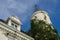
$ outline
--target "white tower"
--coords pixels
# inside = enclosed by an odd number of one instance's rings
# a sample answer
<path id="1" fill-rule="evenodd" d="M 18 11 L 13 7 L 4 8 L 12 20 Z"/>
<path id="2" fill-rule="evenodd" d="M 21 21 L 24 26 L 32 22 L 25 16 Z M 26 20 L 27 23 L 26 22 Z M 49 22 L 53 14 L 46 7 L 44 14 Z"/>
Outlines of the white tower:
<path id="1" fill-rule="evenodd" d="M 35 11 L 37 12 L 33 12 L 35 13 L 33 14 L 31 19 L 35 19 L 35 15 L 36 16 L 38 20 L 42 20 L 46 22 L 48 24 L 52 24 L 49 17 L 47 12 L 43 11 Z"/>
<path id="2" fill-rule="evenodd" d="M 7 23 L 7 24 L 13 28 L 15 28 L 15 29 L 20 31 L 21 30 L 21 26 L 22 24 L 20 20 L 19 20 L 17 16 L 10 16 L 9 18 L 8 16 Z"/>
<path id="3" fill-rule="evenodd" d="M 34 14 L 32 15 L 31 20 L 32 20 L 36 18 L 38 20 L 42 20 L 47 24 L 52 24 L 51 19 L 50 21 L 50 17 L 49 17 L 47 12 L 39 10 L 36 6 Z M 54 29 L 52 25 L 51 27 L 53 29 Z"/>

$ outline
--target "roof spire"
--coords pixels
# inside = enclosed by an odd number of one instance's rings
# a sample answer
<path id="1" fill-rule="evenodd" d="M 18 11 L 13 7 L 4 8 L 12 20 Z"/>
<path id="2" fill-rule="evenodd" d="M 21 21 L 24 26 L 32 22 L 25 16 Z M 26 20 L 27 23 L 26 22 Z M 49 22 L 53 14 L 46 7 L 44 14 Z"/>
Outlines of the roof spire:
<path id="1" fill-rule="evenodd" d="M 38 8 L 36 4 L 35 7 L 35 12 L 40 10 Z"/>

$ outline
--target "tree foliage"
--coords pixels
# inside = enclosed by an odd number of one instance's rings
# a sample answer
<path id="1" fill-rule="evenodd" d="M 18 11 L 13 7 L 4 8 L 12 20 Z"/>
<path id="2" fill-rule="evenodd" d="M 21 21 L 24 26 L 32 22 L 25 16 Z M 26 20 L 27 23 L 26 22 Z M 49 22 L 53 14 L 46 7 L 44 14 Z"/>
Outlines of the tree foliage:
<path id="1" fill-rule="evenodd" d="M 33 19 L 32 21 L 31 19 L 31 30 L 27 33 L 34 38 L 36 40 L 60 40 L 58 38 L 58 34 L 56 30 L 57 29 L 52 29 L 51 27 L 52 25 L 51 24 L 47 24 L 42 20 Z"/>

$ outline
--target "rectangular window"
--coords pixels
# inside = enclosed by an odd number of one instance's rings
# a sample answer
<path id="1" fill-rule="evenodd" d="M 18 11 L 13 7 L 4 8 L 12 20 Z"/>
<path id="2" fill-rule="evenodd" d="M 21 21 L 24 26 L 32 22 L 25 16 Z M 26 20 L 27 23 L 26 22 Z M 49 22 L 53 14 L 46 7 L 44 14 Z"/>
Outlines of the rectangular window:
<path id="1" fill-rule="evenodd" d="M 17 29 L 17 25 L 15 25 L 16 30 Z"/>
<path id="2" fill-rule="evenodd" d="M 11 26 L 14 26 L 13 22 L 12 24 L 11 22 Z"/>

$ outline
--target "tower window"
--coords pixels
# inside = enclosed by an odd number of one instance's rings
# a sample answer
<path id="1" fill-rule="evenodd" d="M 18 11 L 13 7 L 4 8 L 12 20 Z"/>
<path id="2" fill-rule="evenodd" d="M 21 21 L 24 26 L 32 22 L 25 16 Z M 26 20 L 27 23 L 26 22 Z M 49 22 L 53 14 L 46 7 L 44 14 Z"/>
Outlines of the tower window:
<path id="1" fill-rule="evenodd" d="M 46 16 L 44 14 L 44 18 L 46 21 Z"/>
<path id="2" fill-rule="evenodd" d="M 38 16 L 35 16 L 35 20 L 37 17 Z"/>
<path id="3" fill-rule="evenodd" d="M 15 25 L 16 30 L 17 29 L 17 25 Z"/>
<path id="4" fill-rule="evenodd" d="M 17 25 L 15 23 L 11 23 L 11 26 L 16 29 L 17 29 Z"/>
<path id="5" fill-rule="evenodd" d="M 12 24 L 11 22 L 11 26 L 14 26 L 13 22 Z"/>

